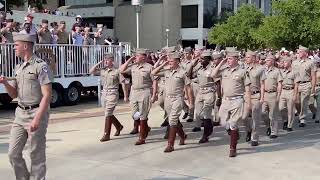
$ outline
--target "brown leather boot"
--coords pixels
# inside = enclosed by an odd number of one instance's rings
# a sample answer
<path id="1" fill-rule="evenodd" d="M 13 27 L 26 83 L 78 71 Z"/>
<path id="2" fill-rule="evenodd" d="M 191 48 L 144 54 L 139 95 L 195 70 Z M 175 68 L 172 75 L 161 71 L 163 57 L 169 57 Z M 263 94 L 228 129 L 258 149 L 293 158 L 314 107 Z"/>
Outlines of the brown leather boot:
<path id="1" fill-rule="evenodd" d="M 122 125 L 117 118 L 113 115 L 112 118 L 113 122 L 112 120 L 114 126 L 116 127 L 116 131 L 114 135 L 115 136 L 119 136 L 121 131 L 122 131 L 123 127 Z"/>
<path id="2" fill-rule="evenodd" d="M 146 121 L 147 125 L 146 128 L 147 126 L 146 130 L 145 139 L 147 138 L 149 133 L 151 130 L 151 129 L 148 125 L 148 118 Z"/>
<path id="3" fill-rule="evenodd" d="M 183 125 L 179 122 L 177 126 L 177 134 L 179 135 L 180 139 L 179 145 L 185 145 L 185 140 L 187 137 L 188 136 L 184 133 L 183 129 Z"/>
<path id="4" fill-rule="evenodd" d="M 110 139 L 110 135 L 112 123 L 112 118 L 109 116 L 105 118 L 105 123 L 104 134 L 102 138 L 101 137 L 100 142 L 102 142 L 109 141 Z"/>
<path id="5" fill-rule="evenodd" d="M 231 130 L 230 137 L 230 152 L 229 157 L 236 157 L 237 155 L 236 148 L 237 148 L 238 132 L 237 130 Z"/>
<path id="6" fill-rule="evenodd" d="M 129 133 L 131 134 L 135 134 L 139 133 L 139 130 L 140 120 L 134 120 L 134 126 L 133 130 Z"/>
<path id="7" fill-rule="evenodd" d="M 205 119 L 203 120 L 204 124 L 204 130 L 203 135 L 201 139 L 199 141 L 200 145 L 202 143 L 205 143 L 209 141 L 209 136 L 212 134 L 213 130 L 213 124 L 211 120 L 212 119 Z"/>
<path id="8" fill-rule="evenodd" d="M 148 128 L 147 121 L 145 120 L 141 120 L 140 123 L 140 132 L 138 141 L 134 144 L 136 145 L 140 145 L 145 144 L 146 135 L 147 129 Z"/>
<path id="9" fill-rule="evenodd" d="M 170 126 L 167 126 L 165 134 L 163 138 L 166 139 L 170 138 L 169 137 L 169 134 Z"/>
<path id="10" fill-rule="evenodd" d="M 169 129 L 168 145 L 167 146 L 164 151 L 166 153 L 168 153 L 174 151 L 174 144 L 176 136 L 177 130 L 177 126 L 171 126 Z"/>

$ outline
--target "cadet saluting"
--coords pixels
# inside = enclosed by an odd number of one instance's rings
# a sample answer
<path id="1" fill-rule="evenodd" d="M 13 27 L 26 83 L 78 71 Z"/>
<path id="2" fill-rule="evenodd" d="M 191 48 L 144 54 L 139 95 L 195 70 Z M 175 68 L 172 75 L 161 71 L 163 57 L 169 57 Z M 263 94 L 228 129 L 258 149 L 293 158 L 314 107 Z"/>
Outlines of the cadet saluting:
<path id="1" fill-rule="evenodd" d="M 48 112 L 51 99 L 53 76 L 48 64 L 33 54 L 33 47 L 37 36 L 17 33 L 13 35 L 13 37 L 15 44 L 15 50 L 16 56 L 21 57 L 24 62 L 15 68 L 15 80 L 8 82 L 5 77 L 0 77 L 0 83 L 4 84 L 7 91 L 10 96 L 18 99 L 18 106 L 15 113 L 15 119 L 12 126 L 8 153 L 10 162 L 15 172 L 16 179 L 21 180 L 27 179 L 42 180 L 46 178 L 46 136 L 49 114 Z M 30 172 L 28 171 L 22 152 L 29 137 L 29 141 L 31 165 Z"/>

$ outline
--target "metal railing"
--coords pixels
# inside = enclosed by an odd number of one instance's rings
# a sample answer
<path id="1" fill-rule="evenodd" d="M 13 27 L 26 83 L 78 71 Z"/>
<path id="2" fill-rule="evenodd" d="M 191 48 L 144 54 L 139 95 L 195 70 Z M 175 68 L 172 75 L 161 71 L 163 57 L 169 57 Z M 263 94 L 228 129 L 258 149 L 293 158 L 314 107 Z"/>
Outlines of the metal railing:
<path id="1" fill-rule="evenodd" d="M 70 45 L 36 44 L 34 48 L 35 52 L 38 49 L 48 49 L 52 51 L 55 58 L 55 76 L 63 77 L 70 76 L 80 76 L 89 74 L 89 69 L 98 62 L 102 60 L 105 53 L 114 53 L 115 65 L 117 68 L 122 62 L 123 55 L 124 56 L 130 55 L 131 52 L 129 43 L 123 43 L 120 45 L 92 45 L 84 46 Z M 14 69 L 17 64 L 21 62 L 21 60 L 15 56 L 14 44 L 0 44 L 0 74 L 7 77 L 12 77 L 14 74 Z M 50 55 L 46 53 L 38 53 L 39 57 L 45 60 L 50 58 Z"/>

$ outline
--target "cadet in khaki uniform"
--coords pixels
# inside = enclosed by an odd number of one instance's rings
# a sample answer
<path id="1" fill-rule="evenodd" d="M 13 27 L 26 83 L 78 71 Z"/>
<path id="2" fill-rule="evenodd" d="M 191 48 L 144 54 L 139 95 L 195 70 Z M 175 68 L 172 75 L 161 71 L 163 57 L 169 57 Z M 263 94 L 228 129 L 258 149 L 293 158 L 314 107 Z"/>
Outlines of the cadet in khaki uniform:
<path id="1" fill-rule="evenodd" d="M 294 102 L 297 96 L 298 92 L 298 88 L 297 77 L 292 70 L 291 66 L 292 60 L 290 57 L 284 57 L 283 59 L 282 57 L 283 65 L 284 69 L 280 70 L 283 78 L 282 87 L 282 91 L 280 97 L 279 107 L 282 118 L 284 122 L 283 126 L 283 130 L 292 131 L 292 127 L 294 119 L 294 107 L 295 103 Z"/>
<path id="2" fill-rule="evenodd" d="M 155 81 L 151 73 L 153 66 L 145 62 L 147 57 L 147 49 L 136 49 L 136 55 L 131 58 L 123 64 L 120 68 L 120 72 L 124 74 L 132 74 L 132 83 L 130 97 L 130 102 L 132 110 L 132 116 L 134 120 L 134 128 L 131 132 L 131 134 L 135 134 L 139 132 L 138 130 L 140 125 L 140 131 L 139 140 L 134 144 L 138 145 L 145 144 L 145 140 L 147 136 L 150 129 L 147 122 L 148 120 L 148 116 L 151 106 L 152 102 L 154 102 L 156 97 L 156 93 L 155 89 L 157 81 Z M 134 64 L 128 65 L 134 60 L 135 60 Z M 138 118 L 134 117 L 138 115 Z"/>
<path id="3" fill-rule="evenodd" d="M 197 71 L 196 75 L 199 83 L 199 88 L 198 93 L 196 97 L 195 104 L 195 115 L 197 122 L 199 128 L 201 124 L 202 123 L 198 123 L 202 121 L 204 125 L 204 130 L 202 138 L 199 141 L 199 143 L 205 143 L 209 141 L 209 137 L 212 133 L 213 131 L 212 112 L 215 100 L 215 95 L 216 91 L 215 86 L 215 82 L 214 78 L 210 77 L 213 69 L 210 65 L 211 58 L 212 52 L 209 50 L 204 50 L 206 51 L 202 52 L 200 60 L 201 68 Z"/>
<path id="4" fill-rule="evenodd" d="M 297 109 L 299 113 L 300 111 L 299 120 L 300 122 L 299 127 L 303 127 L 305 126 L 305 122 L 306 116 L 308 112 L 308 107 L 311 93 L 313 96 L 315 92 L 316 78 L 316 68 L 313 62 L 309 59 L 308 58 L 308 48 L 301 46 L 299 46 L 298 53 L 298 59 L 292 63 L 292 68 L 294 72 L 298 74 L 298 81 L 299 85 L 298 90 L 298 96 L 296 101 L 297 103 Z"/>
<path id="5" fill-rule="evenodd" d="M 310 102 L 310 110 L 312 111 L 315 121 L 315 123 L 319 123 L 320 121 L 320 59 L 316 59 L 315 61 L 316 69 L 316 82 L 317 82 L 316 86 L 315 95 L 311 97 Z M 316 102 L 316 107 L 314 107 L 314 105 Z"/>
<path id="6" fill-rule="evenodd" d="M 119 86 L 121 82 L 120 74 L 119 70 L 114 68 L 114 55 L 112 54 L 105 54 L 104 56 L 104 60 L 100 62 L 91 68 L 89 72 L 91 74 L 100 74 L 102 80 L 103 88 L 102 94 L 103 96 L 103 100 L 102 104 L 105 109 L 105 123 L 104 134 L 102 138 L 99 140 L 102 142 L 111 140 L 110 139 L 110 135 L 112 123 L 116 128 L 116 132 L 113 136 L 119 136 L 121 131 L 123 127 L 117 118 L 113 114 L 119 98 Z M 104 64 L 106 66 L 101 69 L 98 68 L 99 65 Z M 127 97 L 123 98 L 127 100 Z"/>
<path id="7" fill-rule="evenodd" d="M 51 44 L 52 42 L 52 35 L 48 28 L 48 20 L 44 19 L 42 21 L 41 27 L 38 31 L 38 36 L 40 45 L 41 44 Z"/>
<path id="8" fill-rule="evenodd" d="M 247 51 L 245 57 L 246 69 L 249 75 L 249 76 L 251 83 L 250 87 L 251 95 L 251 109 L 247 107 L 247 101 L 245 104 L 244 122 L 245 122 L 247 133 L 246 141 L 248 142 L 251 141 L 251 145 L 253 146 L 257 146 L 259 138 L 258 133 L 258 128 L 262 118 L 261 115 L 261 110 L 263 101 L 264 93 L 264 82 L 266 78 L 265 76 L 264 69 L 261 65 L 257 63 L 256 58 L 256 53 L 251 51 Z M 248 117 L 250 113 L 252 118 L 248 118 Z"/>
<path id="9" fill-rule="evenodd" d="M 53 76 L 48 64 L 33 54 L 33 46 L 36 40 L 36 35 L 18 34 L 13 34 L 13 38 L 15 43 L 15 53 L 17 57 L 21 57 L 24 61 L 15 68 L 15 79 L 8 82 L 5 77 L 0 77 L 0 83 L 3 83 L 9 95 L 13 98 L 17 98 L 18 102 L 18 106 L 15 112 L 15 118 L 12 126 L 9 144 L 9 159 L 14 171 L 17 180 L 42 180 L 46 179 L 46 136 L 49 114 L 49 107 L 51 99 Z M 27 166 L 22 154 L 24 148 L 26 143 L 29 143 L 31 164 L 30 172 L 28 171 Z"/>
<path id="10" fill-rule="evenodd" d="M 226 126 L 226 128 L 230 134 L 230 152 L 229 157 L 235 157 L 237 154 L 236 149 L 237 145 L 237 141 L 239 137 L 238 126 L 239 121 L 241 120 L 244 112 L 244 94 L 247 96 L 245 96 L 248 100 L 248 107 L 251 107 L 250 95 L 251 97 L 250 88 L 250 80 L 246 71 L 246 70 L 240 68 L 239 63 L 238 65 L 239 52 L 235 51 L 228 51 L 227 56 L 227 60 L 221 61 L 219 65 L 214 69 L 211 75 L 213 77 L 221 77 L 221 84 L 223 92 L 222 104 L 219 111 L 219 115 L 221 120 L 221 124 Z M 219 69 L 227 62 L 228 68 L 223 70 Z"/>
<path id="11" fill-rule="evenodd" d="M 184 99 L 183 94 L 185 88 L 188 95 L 190 107 L 189 108 L 193 108 L 192 92 L 190 79 L 186 76 L 186 72 L 183 68 L 179 67 L 180 54 L 176 52 L 168 54 L 169 61 L 167 61 L 151 72 L 154 76 L 165 76 L 165 109 L 167 112 L 169 118 L 169 122 L 170 128 L 169 133 L 168 144 L 164 151 L 165 152 L 170 152 L 174 151 L 174 143 L 177 132 L 180 137 L 180 145 L 184 145 L 187 137 L 183 130 L 182 124 L 178 121 L 181 114 Z M 171 70 L 165 70 L 161 71 L 165 65 L 169 64 Z"/>
<path id="12" fill-rule="evenodd" d="M 279 109 L 279 102 L 280 96 L 282 89 L 282 84 L 283 78 L 282 78 L 280 70 L 274 66 L 275 60 L 276 59 L 274 55 L 269 54 L 266 58 L 266 64 L 265 75 L 266 77 L 265 82 L 265 86 L 264 91 L 265 91 L 263 99 L 264 101 L 262 105 L 262 116 L 268 128 L 267 129 L 267 134 L 268 136 L 269 134 L 271 139 L 277 138 L 278 128 L 278 122 L 280 118 Z"/>

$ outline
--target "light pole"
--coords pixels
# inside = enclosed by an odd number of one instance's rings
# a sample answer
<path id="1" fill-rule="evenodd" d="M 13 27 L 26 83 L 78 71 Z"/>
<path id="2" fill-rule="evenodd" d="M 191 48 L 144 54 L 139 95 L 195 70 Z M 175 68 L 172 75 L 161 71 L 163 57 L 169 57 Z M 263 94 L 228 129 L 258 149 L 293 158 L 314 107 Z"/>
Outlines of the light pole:
<path id="1" fill-rule="evenodd" d="M 167 28 L 166 31 L 166 46 L 169 47 L 169 35 L 170 29 Z"/>
<path id="2" fill-rule="evenodd" d="M 140 46 L 140 23 L 139 23 L 141 11 L 142 11 L 142 6 L 144 3 L 144 1 L 142 0 L 132 0 L 132 5 L 135 6 L 136 18 L 136 27 L 137 39 L 136 39 L 137 41 L 136 48 L 139 48 Z"/>

